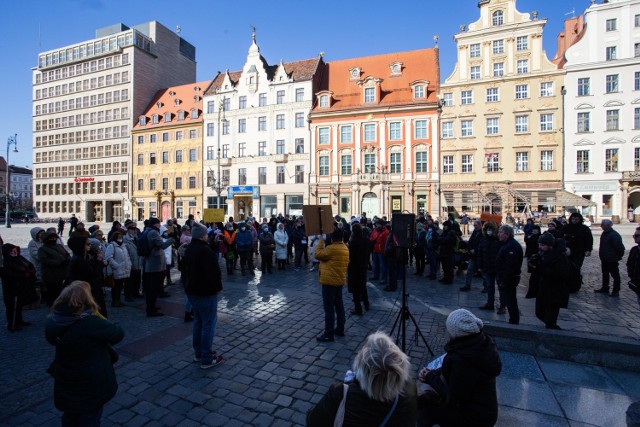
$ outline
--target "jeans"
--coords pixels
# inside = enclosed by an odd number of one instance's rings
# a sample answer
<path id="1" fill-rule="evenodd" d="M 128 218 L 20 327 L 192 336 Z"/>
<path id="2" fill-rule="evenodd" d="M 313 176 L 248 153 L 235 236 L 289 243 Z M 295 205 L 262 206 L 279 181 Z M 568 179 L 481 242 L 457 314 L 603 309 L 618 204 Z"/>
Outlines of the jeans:
<path id="1" fill-rule="evenodd" d="M 188 299 L 193 307 L 193 317 L 192 342 L 196 357 L 201 359 L 203 364 L 211 363 L 213 359 L 213 342 L 216 330 L 217 318 L 217 309 L 218 299 L 217 295 L 209 296 L 202 296 L 188 295 Z"/>
<path id="2" fill-rule="evenodd" d="M 613 276 L 613 287 L 612 292 L 619 292 L 620 288 L 621 280 L 619 270 L 618 261 L 609 262 L 601 261 L 602 273 L 602 288 L 609 290 L 609 275 Z"/>
<path id="3" fill-rule="evenodd" d="M 387 280 L 387 266 L 384 257 L 384 253 L 377 253 L 375 252 L 372 254 L 373 258 L 373 278 L 379 278 L 380 281 L 383 282 Z"/>
<path id="4" fill-rule="evenodd" d="M 247 270 L 250 273 L 252 273 L 254 269 L 253 262 L 253 252 L 251 251 L 241 251 L 240 253 L 239 251 L 240 259 L 241 271 L 243 275 Z"/>
<path id="5" fill-rule="evenodd" d="M 487 303 L 490 305 L 495 305 L 496 276 L 495 273 L 483 273 L 484 279 L 484 284 L 487 288 Z M 505 307 L 505 302 L 502 289 L 499 289 L 499 307 Z"/>
<path id="6" fill-rule="evenodd" d="M 471 258 L 468 263 L 467 271 L 466 272 L 465 285 L 468 289 L 471 285 L 476 269 L 476 263 L 474 258 Z"/>
<path id="7" fill-rule="evenodd" d="M 437 278 L 439 267 L 439 260 L 438 255 L 436 251 L 432 249 L 427 249 L 426 252 L 427 257 L 427 261 L 429 264 L 430 271 L 429 272 L 429 277 L 434 279 Z"/>
<path id="8" fill-rule="evenodd" d="M 345 314 L 343 302 L 342 290 L 343 286 L 326 285 L 322 285 L 322 294 L 325 317 L 325 327 L 324 336 L 328 338 L 333 338 L 335 334 L 344 334 L 345 318 Z M 337 316 L 337 325 L 334 329 L 334 321 Z"/>
<path id="9" fill-rule="evenodd" d="M 81 414 L 65 412 L 63 413 L 61 421 L 62 421 L 62 427 L 99 427 L 103 409 L 102 407 L 96 411 L 89 413 L 85 414 Z"/>

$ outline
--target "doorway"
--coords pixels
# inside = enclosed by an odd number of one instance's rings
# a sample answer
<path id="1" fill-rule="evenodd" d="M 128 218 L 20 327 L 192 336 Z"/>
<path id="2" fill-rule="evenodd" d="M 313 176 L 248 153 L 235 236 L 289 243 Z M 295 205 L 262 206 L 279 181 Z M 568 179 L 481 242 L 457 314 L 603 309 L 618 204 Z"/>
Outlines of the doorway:
<path id="1" fill-rule="evenodd" d="M 361 213 L 366 213 L 367 217 L 371 218 L 375 216 L 380 217 L 380 203 L 378 198 L 376 194 L 372 192 L 364 193 L 362 200 L 361 207 Z"/>

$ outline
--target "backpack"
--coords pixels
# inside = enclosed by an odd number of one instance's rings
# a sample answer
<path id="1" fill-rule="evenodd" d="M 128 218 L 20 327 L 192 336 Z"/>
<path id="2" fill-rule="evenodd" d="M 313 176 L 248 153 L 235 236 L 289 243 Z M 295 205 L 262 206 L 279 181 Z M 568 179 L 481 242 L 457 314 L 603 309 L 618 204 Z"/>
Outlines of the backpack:
<path id="1" fill-rule="evenodd" d="M 143 257 L 148 257 L 150 254 L 149 242 L 148 235 L 148 231 L 146 231 L 139 235 L 136 241 L 137 255 Z"/>
<path id="2" fill-rule="evenodd" d="M 581 288 L 583 281 L 582 275 L 579 266 L 575 263 L 568 259 L 569 269 L 569 274 L 568 287 L 570 293 L 574 293 L 578 292 Z"/>

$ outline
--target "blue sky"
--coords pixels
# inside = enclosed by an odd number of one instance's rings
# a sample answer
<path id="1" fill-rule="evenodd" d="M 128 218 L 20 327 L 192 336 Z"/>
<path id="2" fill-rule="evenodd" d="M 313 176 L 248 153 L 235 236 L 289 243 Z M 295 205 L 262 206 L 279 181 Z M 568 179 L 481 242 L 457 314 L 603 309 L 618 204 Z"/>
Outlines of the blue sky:
<path id="1" fill-rule="evenodd" d="M 462 24 L 466 25 L 479 19 L 477 0 L 417 0 L 350 2 L 341 0 L 272 2 L 260 0 L 231 1 L 205 0 L 143 2 L 114 0 L 0 0 L 0 16 L 4 17 L 0 37 L 0 77 L 4 84 L 5 102 L 0 103 L 0 154 L 6 157 L 6 141 L 9 136 L 17 132 L 19 153 L 11 153 L 10 162 L 21 166 L 32 165 L 31 68 L 37 65 L 37 53 L 93 39 L 96 29 L 121 22 L 130 26 L 155 20 L 172 29 L 180 24 L 182 36 L 197 48 L 197 81 L 210 79 L 219 71 L 241 69 L 251 41 L 251 24 L 257 28 L 257 39 L 263 55 L 269 63 L 311 58 L 324 51 L 326 61 L 430 47 L 434 46 L 433 35 L 439 35 L 441 79 L 446 79 L 456 64 L 456 51 L 453 36 Z M 565 18 L 570 17 L 573 9 L 578 15 L 589 6 L 590 0 L 517 0 L 517 8 L 522 12 L 539 11 L 539 17 L 549 19 L 542 38 L 549 59 L 556 53 L 556 39 Z"/>

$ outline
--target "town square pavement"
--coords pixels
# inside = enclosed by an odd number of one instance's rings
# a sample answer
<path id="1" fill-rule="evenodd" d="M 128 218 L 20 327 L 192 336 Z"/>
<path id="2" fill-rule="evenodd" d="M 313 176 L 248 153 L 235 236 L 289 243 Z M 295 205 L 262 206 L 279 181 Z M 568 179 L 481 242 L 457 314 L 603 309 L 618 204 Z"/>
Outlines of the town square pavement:
<path id="1" fill-rule="evenodd" d="M 227 360 L 217 368 L 202 371 L 192 360 L 191 324 L 184 324 L 184 294 L 179 284 L 168 287 L 171 297 L 159 301 L 166 317 L 145 318 L 143 299 L 109 311 L 111 320 L 120 323 L 126 331 L 125 340 L 116 347 L 121 357 L 115 368 L 120 386 L 116 397 L 104 407 L 103 426 L 304 426 L 307 411 L 319 400 L 333 382 L 341 380 L 366 336 L 377 330 L 391 331 L 401 303 L 401 292 L 384 292 L 378 283 L 368 283 L 371 309 L 362 316 L 347 317 L 346 336 L 333 343 L 318 343 L 315 339 L 323 326 L 323 312 L 317 276 L 304 263 L 302 271 L 288 270 L 264 276 L 223 275 L 224 290 L 220 300 L 215 348 Z M 497 426 L 624 426 L 627 406 L 640 398 L 640 373 L 558 360 L 501 350 L 503 369 L 497 382 L 500 411 Z M 4 325 L 0 331 L 0 426 L 58 426 L 60 414 L 52 404 L 53 380 L 45 373 L 55 351 L 44 339 L 45 308 L 25 310 L 24 319 L 35 324 L 21 332 L 10 334 Z M 407 352 L 416 371 L 433 357 L 428 353 L 441 354 L 446 340 L 444 321 L 448 313 L 460 307 L 468 308 L 491 325 L 506 324 L 507 316 L 476 309 L 485 301 L 480 279 L 474 279 L 472 292 L 459 292 L 465 276 L 457 276 L 453 286 L 415 276 L 412 266 L 407 267 L 408 306 L 430 348 L 426 347 L 410 323 L 407 327 Z M 625 273 L 620 299 L 592 293 L 601 284 L 599 263 L 596 250 L 583 267 L 585 283 L 581 292 L 571 296 L 569 309 L 561 311 L 559 323 L 563 330 L 551 332 L 560 340 L 573 334 L 589 334 L 599 338 L 635 343 L 640 337 L 640 311 L 635 295 L 626 286 Z M 533 300 L 525 300 L 527 277 L 526 273 L 518 291 L 523 326 L 545 330 L 533 313 Z M 0 231 L 3 240 L 26 247 L 32 225 L 20 224 Z M 627 251 L 633 246 L 631 236 L 635 227 L 631 224 L 614 226 L 623 234 Z M 348 311 L 352 302 L 345 288 L 345 305 Z M 600 229 L 592 227 L 597 245 Z M 178 271 L 173 271 L 174 282 L 178 282 Z M 4 305 L 0 314 L 4 322 Z"/>

